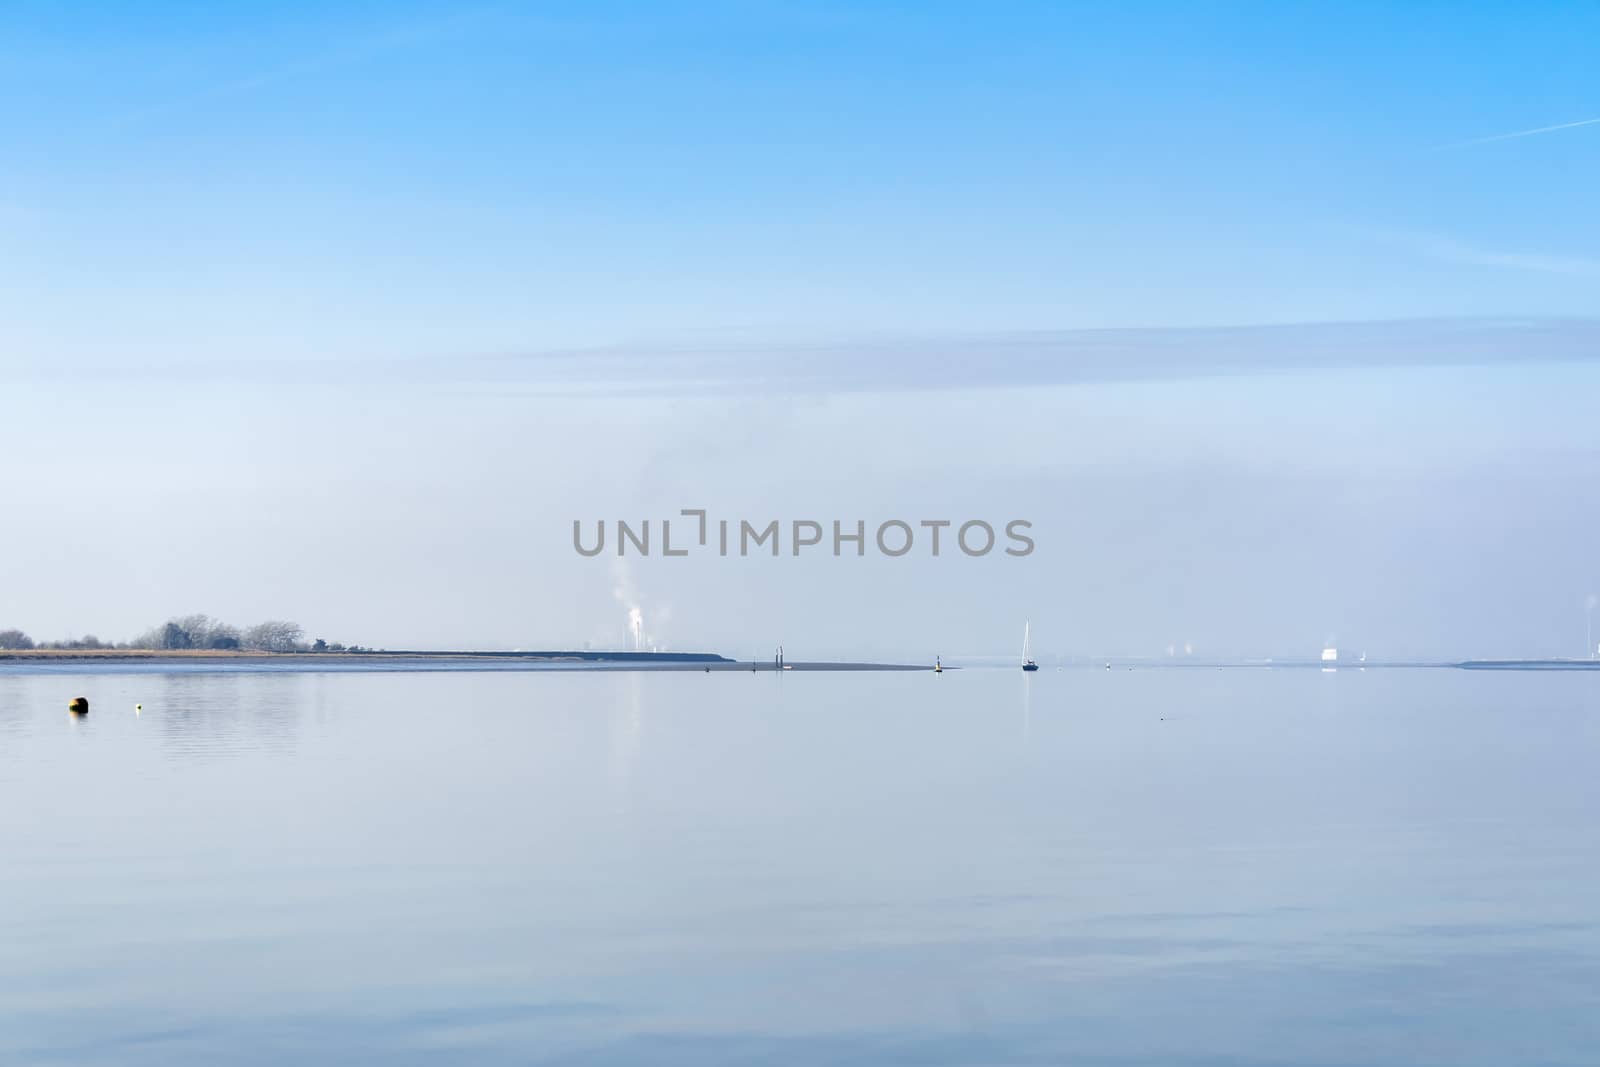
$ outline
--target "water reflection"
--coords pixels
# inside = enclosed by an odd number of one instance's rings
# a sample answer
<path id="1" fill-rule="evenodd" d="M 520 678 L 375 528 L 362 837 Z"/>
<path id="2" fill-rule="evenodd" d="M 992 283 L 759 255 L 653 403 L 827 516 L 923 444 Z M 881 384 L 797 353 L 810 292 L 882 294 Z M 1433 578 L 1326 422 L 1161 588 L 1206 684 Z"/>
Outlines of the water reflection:
<path id="1" fill-rule="evenodd" d="M 1032 721 L 1033 675 L 1028 673 L 1021 673 L 1022 700 L 1022 737 L 1025 743 L 1031 740 L 1032 732 Z"/>
<path id="2" fill-rule="evenodd" d="M 642 708 L 643 675 L 631 671 L 611 675 L 621 692 L 621 698 L 607 714 L 608 730 L 608 769 L 616 811 L 624 814 L 632 807 L 632 784 L 643 741 L 644 719 Z"/>
<path id="3" fill-rule="evenodd" d="M 1590 990 L 1600 987 L 1600 848 L 1591 829 L 1600 810 L 1600 677 L 1474 677 L 1449 672 L 974 671 L 932 675 L 366 674 L 0 675 L 0 1062 L 163 1064 L 315 1062 L 476 1063 L 938 1062 L 1179 1064 L 1588 1064 L 1599 1038 Z M 82 691 L 94 710 L 77 724 L 65 721 L 64 700 Z"/>
<path id="4" fill-rule="evenodd" d="M 153 716 L 167 750 L 174 757 L 189 760 L 232 758 L 247 754 L 282 755 L 293 753 L 302 713 L 317 706 L 315 697 L 316 675 L 291 673 L 236 673 L 218 672 L 192 675 L 168 674 L 146 680 L 160 689 L 159 713 Z M 157 709 L 153 701 L 140 701 L 151 710 Z"/>
<path id="5" fill-rule="evenodd" d="M 0 734 L 9 737 L 19 737 L 27 732 L 34 711 L 25 704 L 26 681 L 20 677 L 0 675 Z"/>

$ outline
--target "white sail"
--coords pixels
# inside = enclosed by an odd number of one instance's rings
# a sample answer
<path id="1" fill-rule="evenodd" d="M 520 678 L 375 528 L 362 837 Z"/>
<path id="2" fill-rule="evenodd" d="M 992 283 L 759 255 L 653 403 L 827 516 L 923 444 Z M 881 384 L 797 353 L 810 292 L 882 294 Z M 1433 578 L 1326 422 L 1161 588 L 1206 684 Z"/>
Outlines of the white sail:
<path id="1" fill-rule="evenodd" d="M 1023 655 L 1023 662 L 1026 663 L 1030 661 L 1030 624 L 1026 622 L 1025 623 Z"/>

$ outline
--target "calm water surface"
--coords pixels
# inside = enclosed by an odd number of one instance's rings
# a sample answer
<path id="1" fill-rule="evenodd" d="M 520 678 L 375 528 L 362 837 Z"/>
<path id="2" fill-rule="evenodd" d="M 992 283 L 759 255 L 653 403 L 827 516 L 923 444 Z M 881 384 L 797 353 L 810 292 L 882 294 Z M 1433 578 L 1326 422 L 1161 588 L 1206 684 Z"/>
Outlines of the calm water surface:
<path id="1" fill-rule="evenodd" d="M 1403 671 L 1050 671 L 869 675 L 547 673 L 311 674 L 0 674 L 0 1061 L 11 1063 L 1112 1064 L 1593 1064 L 1600 1061 L 1600 676 Z M 64 706 L 82 693 L 94 709 L 79 721 Z"/>

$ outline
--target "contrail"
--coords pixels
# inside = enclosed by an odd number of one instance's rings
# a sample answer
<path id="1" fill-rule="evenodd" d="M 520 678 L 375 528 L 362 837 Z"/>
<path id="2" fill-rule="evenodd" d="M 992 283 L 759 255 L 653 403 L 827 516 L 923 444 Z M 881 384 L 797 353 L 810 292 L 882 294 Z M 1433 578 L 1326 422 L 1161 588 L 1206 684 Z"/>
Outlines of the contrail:
<path id="1" fill-rule="evenodd" d="M 1471 139 L 1443 146 L 1444 149 L 1454 149 L 1538 135 L 1567 129 L 1600 124 L 1600 116 L 1581 120 Z"/>

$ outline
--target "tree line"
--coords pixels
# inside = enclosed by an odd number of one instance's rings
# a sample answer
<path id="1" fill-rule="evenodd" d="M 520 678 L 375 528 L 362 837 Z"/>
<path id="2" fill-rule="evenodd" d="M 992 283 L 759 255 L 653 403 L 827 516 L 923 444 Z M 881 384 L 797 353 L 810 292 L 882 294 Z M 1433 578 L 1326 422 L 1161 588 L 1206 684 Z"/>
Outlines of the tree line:
<path id="1" fill-rule="evenodd" d="M 302 626 L 290 621 L 272 619 L 242 629 L 200 613 L 174 617 L 126 642 L 105 642 L 92 635 L 66 640 L 37 642 L 20 629 L 0 629 L 0 650 L 25 650 L 43 649 L 80 650 L 125 649 L 132 650 L 239 650 L 275 652 L 317 652 L 368 651 L 358 646 L 348 646 L 319 638 L 307 643 Z"/>

